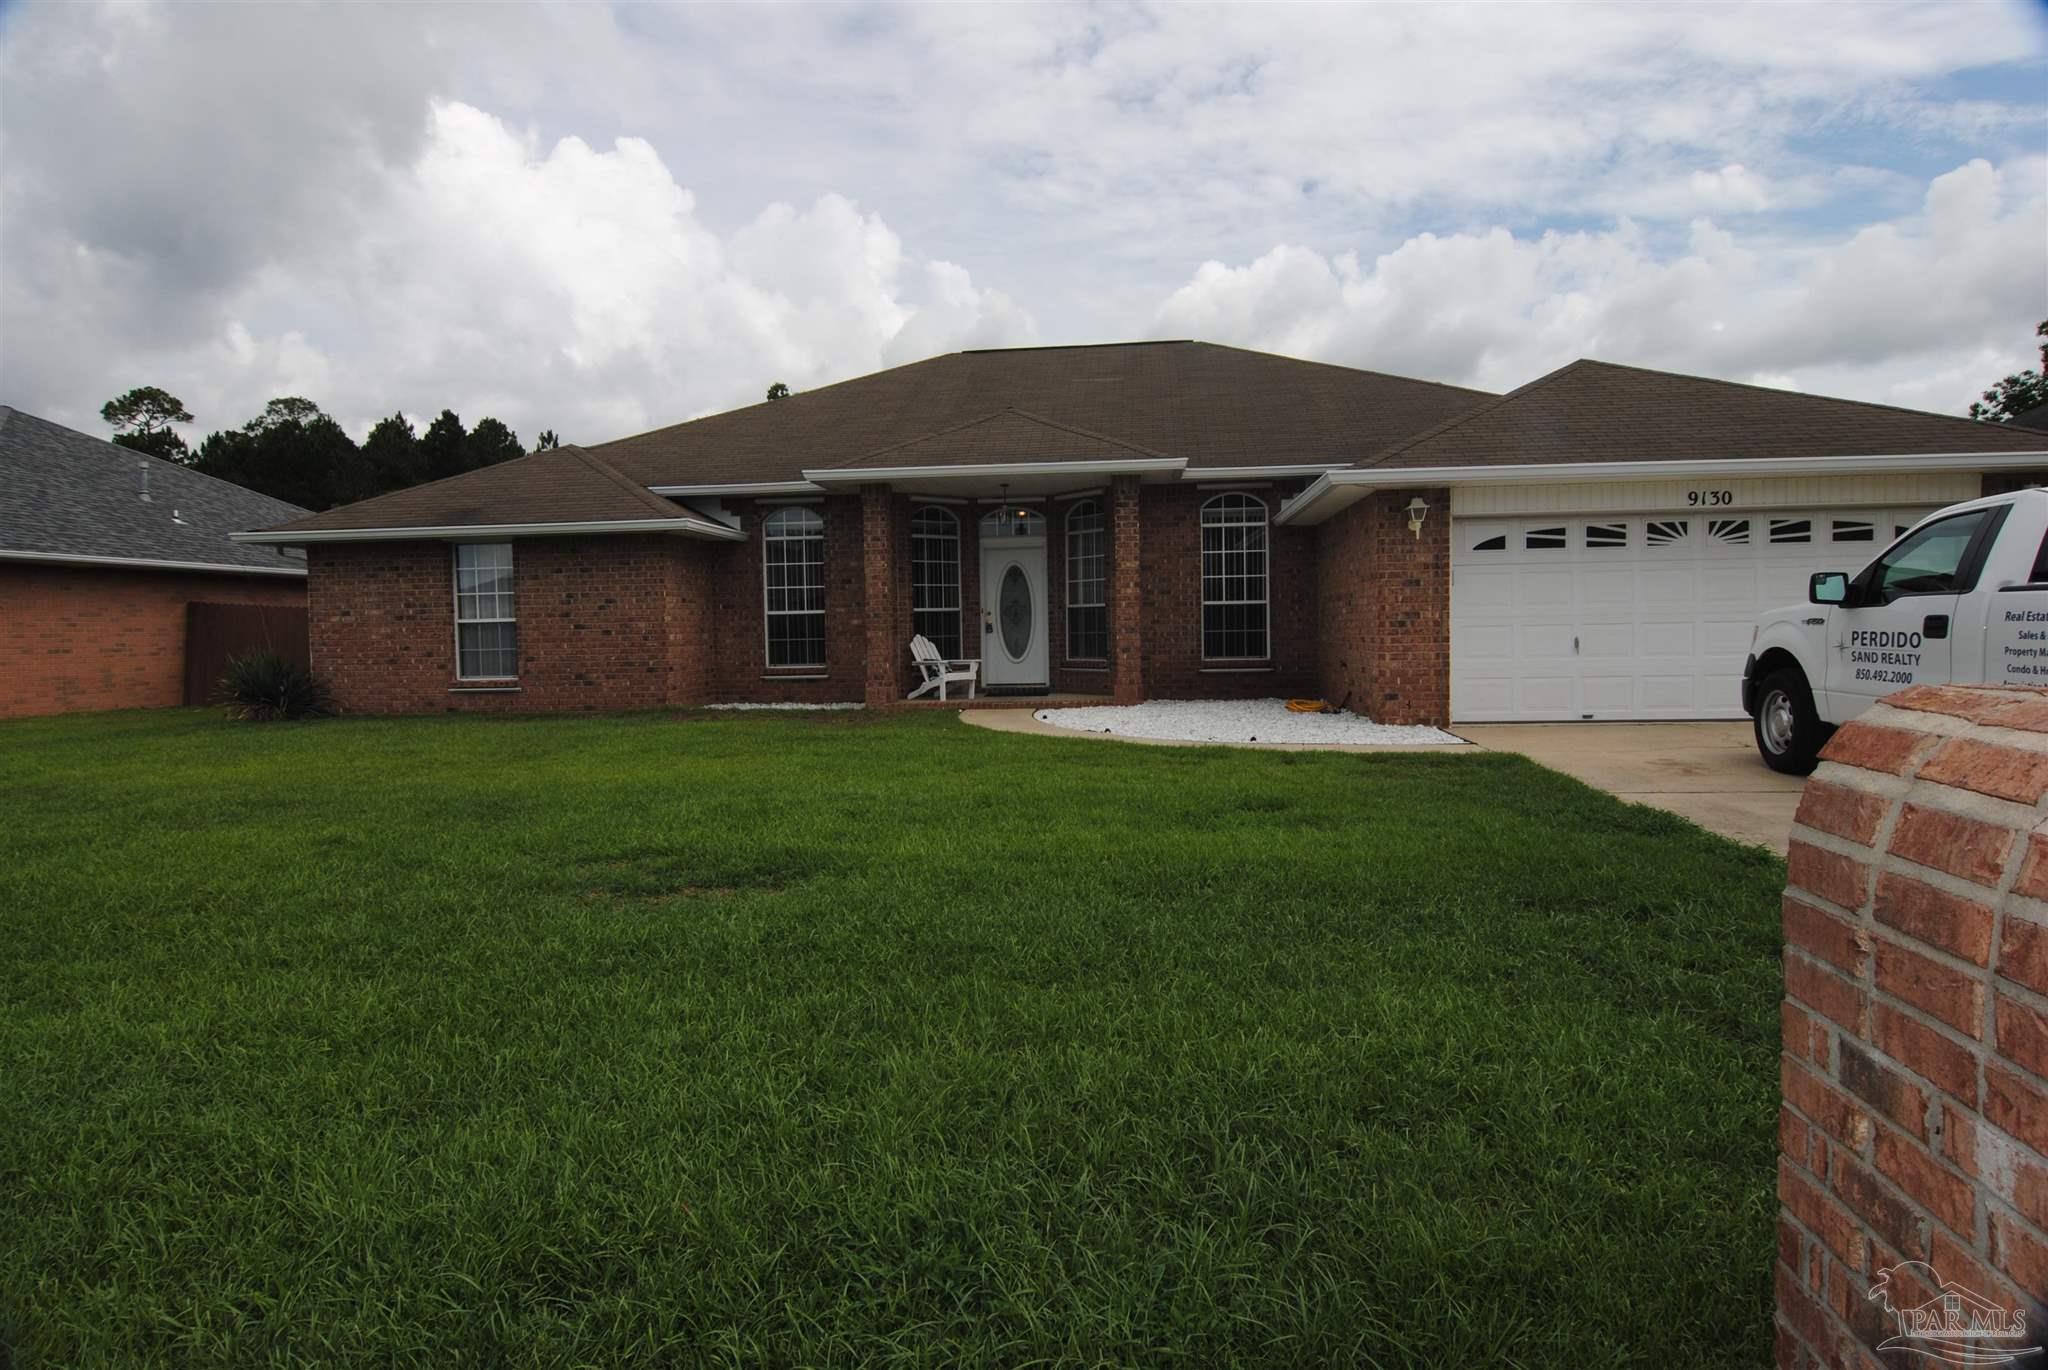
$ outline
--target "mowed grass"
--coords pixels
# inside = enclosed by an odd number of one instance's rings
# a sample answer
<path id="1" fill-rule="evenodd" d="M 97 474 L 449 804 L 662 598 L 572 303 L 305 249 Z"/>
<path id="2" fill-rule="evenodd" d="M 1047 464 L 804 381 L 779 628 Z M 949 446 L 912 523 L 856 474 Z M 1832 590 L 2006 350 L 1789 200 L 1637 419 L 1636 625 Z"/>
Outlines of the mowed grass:
<path id="1" fill-rule="evenodd" d="M 185 711 L 0 725 L 0 1334 L 21 1364 L 934 1364 L 1755 1365 L 1768 1360 L 1780 862 L 1507 756 L 1355 756 L 1158 748 L 992 734 L 941 715 L 358 721 L 249 727 Z"/>

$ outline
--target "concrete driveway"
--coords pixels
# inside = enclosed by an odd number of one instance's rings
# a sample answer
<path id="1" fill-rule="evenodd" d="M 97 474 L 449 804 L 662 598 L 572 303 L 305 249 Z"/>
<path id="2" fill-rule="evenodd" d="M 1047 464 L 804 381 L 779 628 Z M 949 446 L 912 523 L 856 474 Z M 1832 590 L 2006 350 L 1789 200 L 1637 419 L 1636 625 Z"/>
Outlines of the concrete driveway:
<path id="1" fill-rule="evenodd" d="M 1769 771 L 1757 754 L 1749 721 L 1735 722 L 1635 723 L 1483 724 L 1456 726 L 1451 730 L 1482 747 L 1520 754 L 1627 800 L 1663 808 L 1737 841 L 1763 845 L 1784 854 L 1804 780 Z"/>

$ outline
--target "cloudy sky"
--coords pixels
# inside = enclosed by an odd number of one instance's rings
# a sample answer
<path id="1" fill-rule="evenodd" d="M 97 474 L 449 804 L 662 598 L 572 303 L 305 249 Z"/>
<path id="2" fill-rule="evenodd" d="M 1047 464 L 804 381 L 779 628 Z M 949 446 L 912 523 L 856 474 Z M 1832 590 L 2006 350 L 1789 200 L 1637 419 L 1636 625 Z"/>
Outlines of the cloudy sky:
<path id="1" fill-rule="evenodd" d="M 2015 3 L 1677 7 L 629 6 L 295 7 L 188 3 L 13 5 L 0 10 L 0 401 L 96 432 L 99 403 L 137 383 L 168 387 L 198 415 L 190 437 L 243 421 L 276 393 L 311 396 L 360 435 L 379 414 L 457 411 L 594 442 L 755 400 L 777 378 L 802 389 L 955 348 L 1188 336 L 1500 390 L 1582 355 L 1957 412 L 1994 378 L 2033 361 L 2032 325 L 2048 315 L 2048 7 Z"/>

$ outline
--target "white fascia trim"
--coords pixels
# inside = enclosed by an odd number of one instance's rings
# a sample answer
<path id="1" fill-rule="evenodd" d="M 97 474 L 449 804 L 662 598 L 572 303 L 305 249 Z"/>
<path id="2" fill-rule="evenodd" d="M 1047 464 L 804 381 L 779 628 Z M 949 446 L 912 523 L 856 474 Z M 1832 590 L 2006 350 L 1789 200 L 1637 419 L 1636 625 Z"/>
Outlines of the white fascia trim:
<path id="1" fill-rule="evenodd" d="M 1150 459 L 1082 461 L 1052 461 L 804 471 L 805 479 L 821 484 L 870 483 L 981 476 L 992 477 L 1053 475 L 1071 472 L 1084 476 L 1185 471 L 1187 464 L 1186 458 L 1158 458 Z"/>
<path id="2" fill-rule="evenodd" d="M 498 525 L 476 525 L 230 533 L 236 542 L 296 545 L 317 542 L 338 542 L 437 539 L 480 541 L 522 537 L 552 536 L 591 533 L 672 532 L 727 541 L 744 541 L 746 535 L 737 529 L 692 518 L 629 520 Z"/>
<path id="3" fill-rule="evenodd" d="M 2017 469 L 2048 466 L 2048 450 L 2000 453 L 1922 454 L 1584 463 L 1541 463 L 1423 468 L 1348 468 L 1327 472 L 1282 507 L 1274 522 L 1317 521 L 1377 489 L 1477 484 L 1564 483 L 1715 478 L 1874 474 Z"/>
<path id="4" fill-rule="evenodd" d="M 99 566 L 120 568 L 279 576 L 303 578 L 307 573 L 303 567 L 265 567 L 218 563 L 44 553 L 23 551 L 0 550 L 0 561 L 63 565 Z"/>
<path id="5" fill-rule="evenodd" d="M 1316 509 L 1335 488 L 1332 476 L 1338 473 L 1326 472 L 1293 497 L 1283 502 L 1272 521 L 1277 526 L 1288 525 L 1304 514 Z M 1370 488 L 1358 489 L 1349 482 L 1345 484 L 1357 491 L 1346 504 L 1370 492 Z M 1344 506 L 1334 505 L 1329 509 L 1320 511 L 1317 521 Z"/>
<path id="6" fill-rule="evenodd" d="M 2037 451 L 2002 453 L 1923 454 L 1585 463 L 1567 463 L 1421 468 L 1356 468 L 1330 473 L 1333 484 L 1364 483 L 1380 487 L 1556 481 L 1562 483 L 1607 480 L 1683 479 L 1699 477 L 1870 474 L 2028 468 L 2048 464 L 2048 449 Z"/>
<path id="7" fill-rule="evenodd" d="M 1313 476 L 1351 467 L 1351 461 L 1333 461 L 1318 463 L 1258 466 L 1213 467 L 1190 467 L 1183 475 L 1182 479 L 1207 481 L 1224 480 L 1262 480 L 1304 476 Z"/>
<path id="8" fill-rule="evenodd" d="M 679 485 L 656 485 L 647 487 L 652 493 L 669 497 L 699 496 L 703 497 L 808 494 L 822 493 L 822 488 L 807 480 L 788 481 Z"/>

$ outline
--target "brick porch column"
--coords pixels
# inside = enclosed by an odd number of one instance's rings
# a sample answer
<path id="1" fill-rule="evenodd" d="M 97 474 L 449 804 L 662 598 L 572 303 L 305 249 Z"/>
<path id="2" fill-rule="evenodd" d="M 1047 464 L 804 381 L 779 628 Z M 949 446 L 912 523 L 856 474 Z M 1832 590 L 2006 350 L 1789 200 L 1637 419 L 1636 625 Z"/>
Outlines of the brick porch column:
<path id="1" fill-rule="evenodd" d="M 1127 475 L 1112 477 L 1110 581 L 1108 598 L 1113 660 L 1112 671 L 1113 700 L 1118 704 L 1135 704 L 1144 700 L 1142 657 L 1143 637 L 1141 594 L 1141 567 L 1142 545 L 1139 512 L 1139 477 Z"/>
<path id="2" fill-rule="evenodd" d="M 864 700 L 871 708 L 897 702 L 899 694 L 895 663 L 897 651 L 907 650 L 907 643 L 895 642 L 894 601 L 894 550 L 889 489 L 885 485 L 871 484 L 860 486 L 863 532 L 865 655 Z"/>

